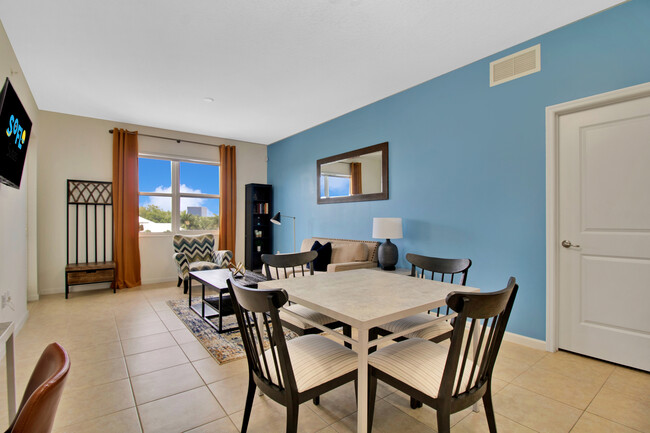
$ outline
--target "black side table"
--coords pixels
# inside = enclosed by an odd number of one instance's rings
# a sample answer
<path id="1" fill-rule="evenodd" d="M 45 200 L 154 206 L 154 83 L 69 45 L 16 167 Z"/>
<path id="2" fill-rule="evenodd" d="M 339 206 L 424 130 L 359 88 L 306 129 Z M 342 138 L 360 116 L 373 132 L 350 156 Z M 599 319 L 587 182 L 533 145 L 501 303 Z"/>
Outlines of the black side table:
<path id="1" fill-rule="evenodd" d="M 191 310 L 200 316 L 205 322 L 211 326 L 219 333 L 227 332 L 237 330 L 238 327 L 223 328 L 223 317 L 234 314 L 231 300 L 228 290 L 226 281 L 233 275 L 229 269 L 218 269 L 212 270 L 194 271 L 190 272 L 190 279 L 188 291 L 188 304 Z M 257 287 L 257 283 L 267 279 L 262 275 L 247 271 L 244 277 L 237 278 L 238 282 L 243 285 L 249 287 Z M 201 303 L 192 305 L 192 279 L 200 282 L 202 287 Z M 218 295 L 206 297 L 206 286 L 219 294 Z M 216 325 L 213 320 L 217 321 Z"/>

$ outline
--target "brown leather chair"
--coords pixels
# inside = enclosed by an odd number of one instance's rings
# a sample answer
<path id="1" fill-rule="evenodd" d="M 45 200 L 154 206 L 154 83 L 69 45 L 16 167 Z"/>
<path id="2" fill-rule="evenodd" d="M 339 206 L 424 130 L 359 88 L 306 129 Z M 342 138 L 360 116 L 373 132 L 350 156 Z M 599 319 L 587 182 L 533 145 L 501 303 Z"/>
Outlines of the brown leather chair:
<path id="1" fill-rule="evenodd" d="M 34 369 L 27 386 L 16 416 L 6 433 L 49 433 L 52 429 L 56 413 L 70 367 L 70 360 L 66 351 L 57 343 L 52 343 L 46 347 Z"/>

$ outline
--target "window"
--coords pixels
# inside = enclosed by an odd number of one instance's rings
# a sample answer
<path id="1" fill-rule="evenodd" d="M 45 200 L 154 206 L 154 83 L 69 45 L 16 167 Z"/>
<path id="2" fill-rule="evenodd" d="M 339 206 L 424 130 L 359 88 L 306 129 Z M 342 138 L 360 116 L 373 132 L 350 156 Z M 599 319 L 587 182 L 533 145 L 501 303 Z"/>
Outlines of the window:
<path id="1" fill-rule="evenodd" d="M 217 231 L 219 227 L 219 165 L 215 164 L 173 160 L 141 155 L 139 159 L 139 217 L 140 231 L 146 233 L 175 233 L 193 231 Z"/>
<path id="2" fill-rule="evenodd" d="M 337 197 L 350 195 L 350 176 L 342 175 L 336 175 L 329 174 L 325 175 L 321 175 L 321 190 L 320 192 L 321 198 Z"/>

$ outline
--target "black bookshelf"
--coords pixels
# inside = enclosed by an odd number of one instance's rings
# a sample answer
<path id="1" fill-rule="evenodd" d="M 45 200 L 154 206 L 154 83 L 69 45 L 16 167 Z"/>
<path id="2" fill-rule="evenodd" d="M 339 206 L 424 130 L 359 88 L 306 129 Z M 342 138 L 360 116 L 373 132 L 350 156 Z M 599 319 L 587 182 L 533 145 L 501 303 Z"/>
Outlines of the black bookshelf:
<path id="1" fill-rule="evenodd" d="M 246 269 L 258 272 L 262 272 L 262 266 L 261 255 L 265 253 L 272 253 L 273 241 L 273 229 L 270 220 L 272 216 L 272 204 L 273 198 L 271 185 L 263 184 L 246 184 L 246 191 L 245 214 L 245 265 Z"/>

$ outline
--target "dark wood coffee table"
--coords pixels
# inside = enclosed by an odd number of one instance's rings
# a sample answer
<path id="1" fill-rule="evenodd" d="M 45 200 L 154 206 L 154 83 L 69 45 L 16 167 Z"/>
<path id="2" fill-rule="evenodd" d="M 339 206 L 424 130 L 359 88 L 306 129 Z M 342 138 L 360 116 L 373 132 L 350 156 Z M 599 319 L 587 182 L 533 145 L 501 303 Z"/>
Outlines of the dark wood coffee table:
<path id="1" fill-rule="evenodd" d="M 234 314 L 232 304 L 228 290 L 226 281 L 232 274 L 229 269 L 217 269 L 213 270 L 193 271 L 189 273 L 190 274 L 188 303 L 190 308 L 219 333 L 236 330 L 238 327 L 223 328 L 223 317 Z M 266 281 L 266 279 L 263 275 L 247 271 L 245 276 L 235 279 L 242 285 L 249 287 L 257 287 L 257 282 Z M 201 300 L 200 304 L 192 304 L 192 279 L 201 283 L 202 289 Z M 215 292 L 214 296 L 210 296 L 206 297 L 206 286 L 211 290 Z"/>

